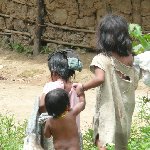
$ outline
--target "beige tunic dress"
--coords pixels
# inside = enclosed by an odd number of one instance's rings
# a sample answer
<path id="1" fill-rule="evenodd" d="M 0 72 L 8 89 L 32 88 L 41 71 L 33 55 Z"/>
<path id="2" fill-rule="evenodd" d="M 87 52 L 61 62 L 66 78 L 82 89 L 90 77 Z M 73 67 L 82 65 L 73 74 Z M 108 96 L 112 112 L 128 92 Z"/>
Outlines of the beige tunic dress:
<path id="1" fill-rule="evenodd" d="M 98 134 L 101 144 L 104 146 L 110 143 L 114 143 L 115 145 L 115 149 L 118 150 L 127 150 L 127 145 L 128 139 L 130 135 L 130 132 L 132 117 L 135 105 L 135 88 L 137 87 L 138 81 L 138 75 L 135 70 L 134 67 L 127 66 L 123 64 L 117 60 L 115 58 L 106 56 L 102 54 L 99 54 L 93 58 L 92 62 L 90 66 L 91 71 L 94 72 L 94 66 L 96 66 L 105 71 L 105 80 L 103 84 L 98 87 L 97 88 L 96 103 L 95 114 L 93 119 L 94 137 L 95 139 Z M 127 79 L 124 78 L 126 75 Z"/>

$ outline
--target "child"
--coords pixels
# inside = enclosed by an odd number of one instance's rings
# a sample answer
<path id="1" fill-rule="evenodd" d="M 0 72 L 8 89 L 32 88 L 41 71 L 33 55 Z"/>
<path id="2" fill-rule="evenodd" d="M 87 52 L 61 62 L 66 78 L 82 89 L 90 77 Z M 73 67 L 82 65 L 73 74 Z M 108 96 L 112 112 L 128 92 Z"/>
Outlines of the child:
<path id="1" fill-rule="evenodd" d="M 132 43 L 128 31 L 128 25 L 125 19 L 119 16 L 115 15 L 106 15 L 102 20 L 99 25 L 97 34 L 98 38 L 97 45 L 98 43 L 99 54 L 94 57 L 90 66 L 91 71 L 96 75 L 92 80 L 88 82 L 83 84 L 82 86 L 78 85 L 76 90 L 79 95 L 84 91 L 97 87 L 96 103 L 96 107 L 95 114 L 93 119 L 94 137 L 94 143 L 98 146 L 99 150 L 106 150 L 106 144 L 115 143 L 115 150 L 127 150 L 128 138 L 129 140 L 132 119 L 135 103 L 135 90 L 137 86 L 138 82 L 138 75 L 135 70 L 133 66 Z"/>
<path id="2" fill-rule="evenodd" d="M 74 75 L 76 70 L 80 72 L 82 68 L 82 64 L 80 61 L 78 57 L 73 50 L 69 49 L 65 50 L 56 51 L 48 56 L 48 66 L 51 73 L 51 80 L 53 80 L 45 84 L 43 91 L 43 93 L 40 99 L 36 99 L 32 113 L 30 118 L 29 119 L 28 124 L 26 130 L 26 137 L 24 140 L 24 150 L 28 150 L 29 147 L 43 147 L 40 149 L 49 150 L 53 150 L 53 144 L 51 139 L 47 139 L 43 137 L 43 131 L 45 123 L 45 120 L 49 117 L 47 113 L 46 114 L 45 101 L 45 95 L 50 91 L 54 89 L 61 88 L 66 90 L 69 94 L 70 103 L 70 107 L 73 108 L 74 107 L 77 102 L 78 104 L 79 99 L 74 88 L 73 89 L 72 83 L 69 79 Z M 80 117 L 79 118 L 79 114 L 76 118 L 79 134 L 80 134 Z M 82 136 L 80 135 L 81 140 L 80 138 L 80 144 L 82 149 Z"/>
<path id="3" fill-rule="evenodd" d="M 50 91 L 54 89 L 61 88 L 66 90 L 69 94 L 70 103 L 70 107 L 72 108 L 78 103 L 79 99 L 75 90 L 72 85 L 72 83 L 70 80 L 73 75 L 74 75 L 76 70 L 79 71 L 81 71 L 82 67 L 82 63 L 80 61 L 78 57 L 73 50 L 69 49 L 65 50 L 62 50 L 56 51 L 48 56 L 48 65 L 51 75 L 51 81 L 45 84 L 43 91 L 43 93 L 40 100 L 39 109 L 39 113 L 41 114 L 39 117 L 39 121 L 41 125 L 41 131 L 43 130 L 44 126 L 44 121 L 47 115 L 45 116 L 46 109 L 45 104 L 45 95 Z M 81 134 L 80 129 L 80 117 L 79 114 L 76 118 L 76 120 L 78 127 L 79 135 L 80 133 Z M 51 144 L 47 144 L 47 142 L 41 142 L 45 144 L 43 144 L 44 149 L 48 149 L 49 148 L 44 148 L 48 145 L 53 145 Z M 80 136 L 81 148 L 82 146 L 82 136 L 80 135 Z M 41 140 L 43 141 L 47 140 L 45 139 Z M 43 138 L 42 136 L 41 139 Z"/>
<path id="4" fill-rule="evenodd" d="M 85 98 L 84 94 L 80 95 L 79 100 L 79 102 L 71 109 L 70 105 L 70 101 L 68 95 L 68 94 L 65 90 L 57 88 L 57 89 L 51 91 L 47 93 L 45 99 L 46 109 L 49 115 L 53 117 L 48 119 L 47 120 L 45 125 L 44 134 L 46 138 L 48 138 L 52 136 L 53 136 L 53 141 L 55 150 L 63 149 L 65 150 L 69 149 L 76 150 L 80 150 L 80 140 L 78 132 L 78 128 L 76 122 L 76 117 L 85 107 Z"/>
<path id="5" fill-rule="evenodd" d="M 71 77 L 75 74 L 75 70 L 81 71 L 82 67 L 82 63 L 80 61 L 78 57 L 73 50 L 70 49 L 66 50 L 56 51 L 48 56 L 48 65 L 51 75 L 51 82 L 46 83 L 44 87 L 42 96 L 40 100 L 40 110 L 39 108 L 40 113 L 42 113 L 46 112 L 45 103 L 45 95 L 50 91 L 57 88 L 61 88 L 66 90 L 69 94 L 70 100 L 70 107 L 73 108 L 74 106 L 78 101 L 78 97 L 76 93 L 76 92 L 72 86 L 72 82 L 70 81 Z M 77 121 L 79 129 L 80 131 L 79 115 L 77 118 Z"/>

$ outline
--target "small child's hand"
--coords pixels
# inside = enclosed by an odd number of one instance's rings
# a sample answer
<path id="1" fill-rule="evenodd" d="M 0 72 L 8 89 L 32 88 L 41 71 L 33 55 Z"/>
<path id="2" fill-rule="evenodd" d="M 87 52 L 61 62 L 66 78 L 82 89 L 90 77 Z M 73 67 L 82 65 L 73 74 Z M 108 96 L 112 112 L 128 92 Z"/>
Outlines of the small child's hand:
<path id="1" fill-rule="evenodd" d="M 73 83 L 73 87 L 74 87 L 78 96 L 85 94 L 84 93 L 83 87 L 81 83 Z"/>
<path id="2" fill-rule="evenodd" d="M 73 83 L 73 87 L 75 90 L 78 85 L 78 83 Z"/>

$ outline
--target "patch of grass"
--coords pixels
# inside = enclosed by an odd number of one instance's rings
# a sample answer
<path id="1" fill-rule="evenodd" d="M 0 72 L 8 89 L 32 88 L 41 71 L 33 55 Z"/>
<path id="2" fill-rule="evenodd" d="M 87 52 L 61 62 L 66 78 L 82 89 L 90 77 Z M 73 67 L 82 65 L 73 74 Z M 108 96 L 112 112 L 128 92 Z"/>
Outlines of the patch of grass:
<path id="1" fill-rule="evenodd" d="M 131 136 L 129 140 L 128 146 L 128 150 L 149 150 L 150 148 L 150 144 L 149 140 L 150 134 L 150 124 L 149 120 L 150 116 L 149 107 L 149 102 L 150 102 L 148 97 L 142 97 L 140 100 L 140 109 L 136 119 L 133 123 L 131 130 Z M 21 125 L 20 123 L 16 124 L 15 121 L 15 119 L 13 115 L 5 115 L 0 114 L 0 149 L 3 150 L 21 150 L 23 147 L 23 140 L 25 136 L 25 130 L 27 123 L 25 120 Z M 88 129 L 83 136 L 83 149 L 86 150 L 97 150 L 97 149 L 93 144 L 93 131 L 92 129 Z M 107 145 L 107 149 L 110 150 L 114 150 L 114 146 L 112 145 Z"/>
<path id="2" fill-rule="evenodd" d="M 83 149 L 86 150 L 98 150 L 96 146 L 94 146 L 93 139 L 93 130 L 92 129 L 88 129 L 86 133 L 85 131 L 85 134 L 83 136 Z"/>
<path id="3" fill-rule="evenodd" d="M 25 130 L 27 122 L 25 120 L 24 122 L 20 124 L 21 123 L 16 124 L 15 121 L 15 119 L 13 115 L 4 115 L 0 114 L 0 149 L 3 150 L 21 150 L 23 147 L 23 140 L 25 136 Z"/>
<path id="4" fill-rule="evenodd" d="M 41 49 L 40 53 L 43 54 L 48 54 L 53 52 L 55 50 L 53 50 L 47 46 L 42 46 Z"/>
<path id="5" fill-rule="evenodd" d="M 150 98 L 147 97 L 149 96 L 142 96 L 144 97 L 138 99 L 140 99 L 139 105 L 140 109 L 138 114 L 137 115 L 135 120 L 132 125 L 131 132 L 131 136 L 129 141 L 128 148 L 130 150 L 150 150 L 150 139 L 149 141 L 150 137 L 150 111 L 149 106 Z"/>
<path id="6" fill-rule="evenodd" d="M 24 45 L 20 43 L 11 43 L 9 44 L 11 49 L 19 53 L 32 54 L 33 53 L 33 49 L 32 51 L 31 47 Z"/>

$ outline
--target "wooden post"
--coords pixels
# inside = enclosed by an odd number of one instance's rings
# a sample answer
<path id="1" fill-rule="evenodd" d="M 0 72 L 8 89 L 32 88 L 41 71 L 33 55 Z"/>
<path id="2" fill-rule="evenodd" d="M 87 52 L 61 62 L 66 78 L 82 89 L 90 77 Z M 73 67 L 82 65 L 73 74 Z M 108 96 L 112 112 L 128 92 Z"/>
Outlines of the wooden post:
<path id="1" fill-rule="evenodd" d="M 45 10 L 44 9 L 44 0 L 37 0 L 37 16 L 36 25 L 34 38 L 34 42 L 33 55 L 35 56 L 39 54 L 41 46 L 41 38 L 43 29 L 44 21 Z"/>

